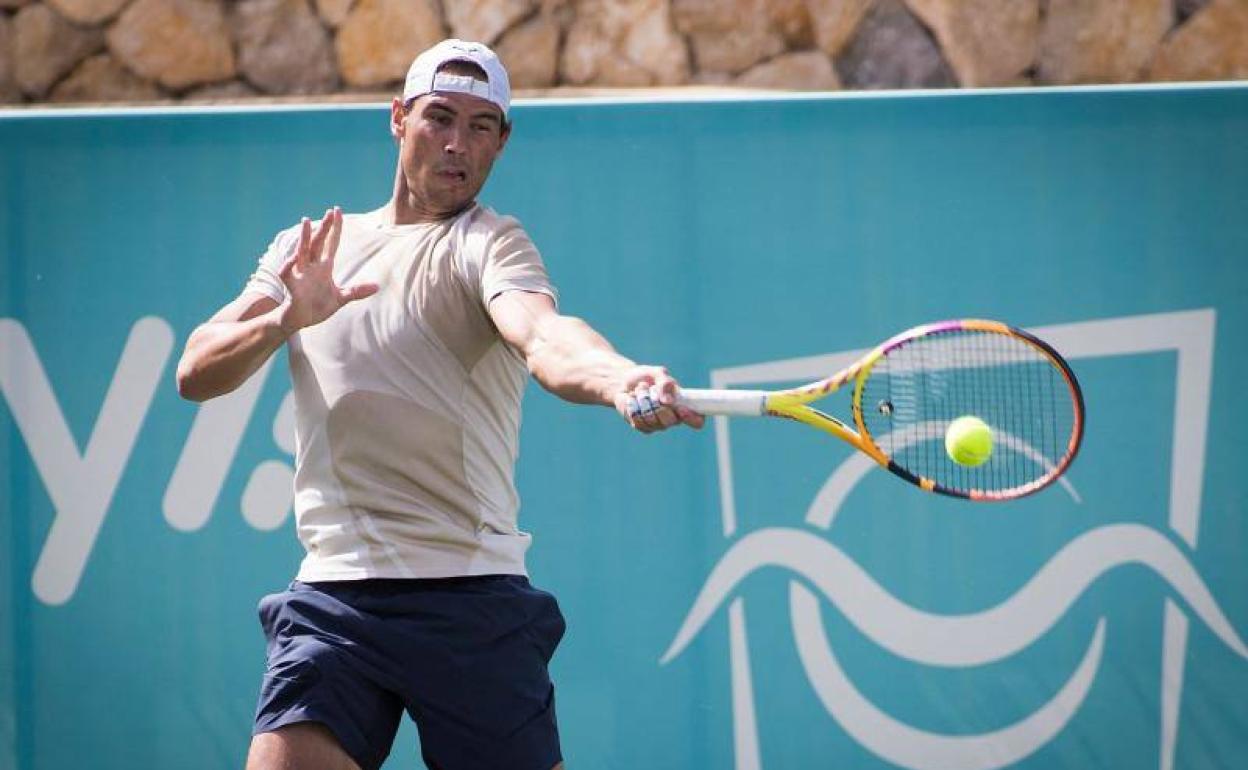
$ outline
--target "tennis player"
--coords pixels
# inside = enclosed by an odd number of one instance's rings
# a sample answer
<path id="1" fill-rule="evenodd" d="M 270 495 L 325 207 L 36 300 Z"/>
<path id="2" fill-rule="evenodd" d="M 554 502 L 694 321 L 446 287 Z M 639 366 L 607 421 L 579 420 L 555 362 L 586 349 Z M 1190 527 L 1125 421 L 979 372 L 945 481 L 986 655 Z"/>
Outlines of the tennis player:
<path id="1" fill-rule="evenodd" d="M 528 583 L 524 557 L 531 537 L 517 528 L 518 499 L 513 479 L 525 372 L 566 401 L 613 406 L 634 429 L 646 434 L 680 424 L 701 427 L 704 418 L 673 403 L 677 383 L 662 367 L 639 365 L 621 355 L 584 321 L 557 312 L 556 294 L 537 250 L 516 219 L 498 214 L 474 200 L 511 133 L 509 78 L 498 58 L 484 45 L 447 39 L 418 56 L 410 68 L 402 96 L 391 103 L 390 128 L 399 148 L 392 199 L 377 211 L 346 215 L 333 207 L 314 225 L 308 219 L 276 236 L 240 295 L 192 333 L 178 368 L 179 392 L 195 401 L 234 390 L 283 344 L 288 346 L 297 416 L 295 515 L 306 556 L 289 590 L 262 598 L 258 608 L 269 651 L 247 764 L 248 769 L 374 770 L 384 764 L 404 710 L 417 724 L 425 763 L 434 770 L 549 770 L 562 762 L 548 663 L 565 629 L 555 598 Z"/>

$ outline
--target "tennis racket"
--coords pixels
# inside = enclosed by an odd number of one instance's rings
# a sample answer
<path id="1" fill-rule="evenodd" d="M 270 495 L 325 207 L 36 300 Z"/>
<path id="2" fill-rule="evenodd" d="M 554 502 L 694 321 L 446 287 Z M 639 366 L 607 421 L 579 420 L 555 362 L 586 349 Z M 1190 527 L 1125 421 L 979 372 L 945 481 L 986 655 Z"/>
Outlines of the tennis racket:
<path id="1" fill-rule="evenodd" d="M 1084 406 L 1080 386 L 1066 361 L 1048 344 L 1024 331 L 990 320 L 954 320 L 915 327 L 891 338 L 837 374 L 799 387 L 779 391 L 681 389 L 676 402 L 707 415 L 784 417 L 823 430 L 851 444 L 897 476 L 929 492 L 982 501 L 1004 501 L 1034 493 L 1056 480 L 1069 466 L 1079 450 L 1084 426 Z M 945 435 L 951 421 L 966 415 L 979 417 L 991 428 L 994 449 L 988 460 L 975 468 L 955 463 L 945 451 Z M 851 405 L 852 426 L 809 405 L 853 382 Z"/>

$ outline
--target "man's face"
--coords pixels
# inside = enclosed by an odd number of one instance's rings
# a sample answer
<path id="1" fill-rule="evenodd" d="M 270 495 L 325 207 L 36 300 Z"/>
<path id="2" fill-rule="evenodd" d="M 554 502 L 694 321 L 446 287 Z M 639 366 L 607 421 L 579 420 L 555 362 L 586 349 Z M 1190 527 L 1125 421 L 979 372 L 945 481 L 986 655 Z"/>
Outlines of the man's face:
<path id="1" fill-rule="evenodd" d="M 429 215 L 440 217 L 458 212 L 475 198 L 488 177 L 494 161 L 505 145 L 508 133 L 504 126 L 501 110 L 490 101 L 467 94 L 449 92 L 427 94 L 415 99 L 406 107 L 396 99 L 392 109 L 392 127 L 400 142 L 400 165 L 412 203 Z"/>

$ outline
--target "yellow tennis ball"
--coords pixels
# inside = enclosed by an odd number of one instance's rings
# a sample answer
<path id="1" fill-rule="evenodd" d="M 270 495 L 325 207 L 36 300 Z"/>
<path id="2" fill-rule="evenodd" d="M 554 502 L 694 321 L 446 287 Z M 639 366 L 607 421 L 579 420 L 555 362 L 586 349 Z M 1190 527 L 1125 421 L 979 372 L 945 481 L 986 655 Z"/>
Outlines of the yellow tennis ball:
<path id="1" fill-rule="evenodd" d="M 963 416 L 952 421 L 946 430 L 945 445 L 948 456 L 957 464 L 968 467 L 976 467 L 987 461 L 993 452 L 993 438 L 991 429 L 983 420 L 974 416 Z"/>

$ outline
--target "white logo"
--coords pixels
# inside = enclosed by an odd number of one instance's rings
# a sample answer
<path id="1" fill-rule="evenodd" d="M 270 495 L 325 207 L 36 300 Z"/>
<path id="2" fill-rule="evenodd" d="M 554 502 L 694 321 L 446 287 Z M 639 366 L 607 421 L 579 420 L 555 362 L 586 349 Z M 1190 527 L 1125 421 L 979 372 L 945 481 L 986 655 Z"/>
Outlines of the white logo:
<path id="1" fill-rule="evenodd" d="M 888 593 L 840 548 L 806 530 L 774 527 L 746 534 L 716 564 L 662 660 L 665 665 L 680 654 L 726 601 L 728 605 L 736 770 L 762 768 L 743 599 L 732 594 L 753 571 L 770 565 L 787 568 L 818 589 L 863 634 L 897 657 L 931 666 L 968 667 L 1005 659 L 1035 642 L 1057 622 L 1084 591 L 1110 569 L 1136 563 L 1153 570 L 1213 633 L 1240 656 L 1248 658 L 1247 648 L 1182 550 L 1167 536 L 1141 524 L 1115 524 L 1087 531 L 1063 547 L 1027 582 L 1001 604 L 967 615 L 940 615 L 919 610 Z M 1108 621 L 1101 617 L 1077 667 L 1047 703 L 1016 723 L 988 733 L 948 735 L 919 729 L 886 713 L 863 695 L 837 660 L 826 637 L 820 600 L 803 583 L 789 582 L 790 617 L 798 655 L 813 690 L 830 715 L 863 747 L 891 763 L 917 770 L 987 770 L 1017 763 L 1053 739 L 1078 711 L 1100 668 Z M 1097 321 L 1035 329 L 1071 359 L 1165 351 L 1178 352 L 1168 525 L 1190 549 L 1196 545 L 1211 376 L 1215 313 L 1206 310 Z M 1173 762 L 1189 620 L 1187 612 L 1166 599 L 1162 645 L 1160 769 L 1171 770 Z M 850 364 L 866 351 L 852 352 L 718 370 L 711 376 L 714 387 L 810 379 Z M 805 523 L 826 531 L 850 492 L 875 465 L 869 458 L 855 453 L 831 474 L 808 509 Z M 728 420 L 715 418 L 725 537 L 734 536 L 736 525 Z M 1077 501 L 1078 491 L 1066 480 L 1065 492 Z"/>
<path id="2" fill-rule="evenodd" d="M 0 318 L 0 386 L 51 499 L 56 514 L 32 574 L 32 590 L 39 600 L 52 606 L 66 602 L 73 596 L 168 363 L 175 335 L 167 322 L 157 317 L 144 317 L 133 325 L 85 448 L 79 451 L 30 336 L 15 319 Z M 201 405 L 167 489 L 162 505 L 166 521 L 179 531 L 196 531 L 208 521 L 271 366 L 271 360 L 235 392 Z M 244 518 L 256 529 L 269 530 L 280 525 L 290 508 L 293 472 L 286 462 L 266 460 L 253 471 L 240 500 Z M 288 393 L 273 425 L 274 440 L 283 451 L 294 454 L 294 409 Z"/>

